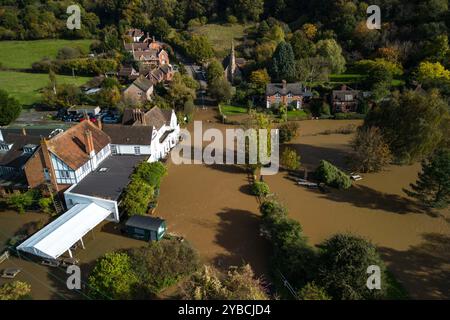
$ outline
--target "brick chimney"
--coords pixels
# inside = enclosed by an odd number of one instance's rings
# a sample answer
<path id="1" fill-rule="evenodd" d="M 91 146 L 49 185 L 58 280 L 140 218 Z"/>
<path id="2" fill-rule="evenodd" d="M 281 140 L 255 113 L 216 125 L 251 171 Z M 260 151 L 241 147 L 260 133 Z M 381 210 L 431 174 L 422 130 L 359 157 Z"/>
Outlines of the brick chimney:
<path id="1" fill-rule="evenodd" d="M 86 121 L 90 121 L 90 118 L 87 112 L 85 110 L 84 113 L 84 118 Z"/>
<path id="2" fill-rule="evenodd" d="M 282 86 L 283 90 L 286 90 L 287 84 L 286 80 L 282 80 Z"/>
<path id="3" fill-rule="evenodd" d="M 26 129 L 24 128 L 22 128 L 22 132 L 23 136 L 26 136 L 27 134 Z"/>
<path id="4" fill-rule="evenodd" d="M 347 85 L 343 84 L 341 87 L 342 92 L 343 91 L 346 91 L 347 89 Z"/>
<path id="5" fill-rule="evenodd" d="M 84 134 L 85 136 L 85 144 L 86 152 L 91 158 L 94 157 L 95 153 L 93 140 L 92 133 L 91 131 L 87 129 Z"/>
<path id="6" fill-rule="evenodd" d="M 98 117 L 97 120 L 97 125 L 100 130 L 102 130 L 102 121 L 101 117 Z"/>

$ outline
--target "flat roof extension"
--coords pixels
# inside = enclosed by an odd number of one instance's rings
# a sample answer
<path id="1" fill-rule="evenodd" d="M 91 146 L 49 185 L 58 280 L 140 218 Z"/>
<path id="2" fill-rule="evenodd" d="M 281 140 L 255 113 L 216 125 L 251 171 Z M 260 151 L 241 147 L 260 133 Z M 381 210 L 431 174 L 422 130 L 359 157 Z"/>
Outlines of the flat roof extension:
<path id="1" fill-rule="evenodd" d="M 148 157 L 144 156 L 126 155 L 114 155 L 109 157 L 99 164 L 96 170 L 90 173 L 69 192 L 79 194 L 110 200 L 117 201 L 125 188 L 128 184 L 130 175 L 133 173 L 134 169 L 140 162 L 145 161 Z"/>

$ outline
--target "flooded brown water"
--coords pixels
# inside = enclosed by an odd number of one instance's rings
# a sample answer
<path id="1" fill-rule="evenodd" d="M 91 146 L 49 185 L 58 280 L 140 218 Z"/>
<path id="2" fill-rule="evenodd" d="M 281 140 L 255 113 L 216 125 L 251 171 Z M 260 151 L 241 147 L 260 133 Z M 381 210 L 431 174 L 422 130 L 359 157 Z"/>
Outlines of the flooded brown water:
<path id="1" fill-rule="evenodd" d="M 271 189 L 289 209 L 291 217 L 299 221 L 311 243 L 316 244 L 338 232 L 349 232 L 365 237 L 377 245 L 390 269 L 410 293 L 412 298 L 450 298 L 450 231 L 449 227 L 450 217 L 448 210 L 432 214 L 421 212 L 414 201 L 406 197 L 402 190 L 416 179 L 420 164 L 409 166 L 391 166 L 384 172 L 366 175 L 348 191 L 333 190 L 327 194 L 318 193 L 295 185 L 283 172 L 265 178 Z M 170 164 L 169 175 L 163 180 L 157 214 L 168 220 L 169 230 L 182 235 L 195 246 L 206 261 L 230 264 L 247 261 L 260 273 L 266 273 L 269 250 L 258 234 L 258 210 L 255 198 L 249 195 L 245 186 L 247 179 L 246 174 L 233 166 L 177 165 Z M 326 159 L 345 169 L 352 134 L 320 134 L 327 130 L 336 130 L 352 124 L 359 125 L 361 120 L 311 120 L 300 122 L 300 135 L 288 145 L 298 150 L 302 158 L 302 164 L 309 170 L 313 170 L 321 159 Z M 197 119 L 205 120 L 203 126 L 223 129 L 227 127 L 214 122 L 214 114 L 209 111 L 198 111 Z"/>
<path id="2" fill-rule="evenodd" d="M 0 285 L 16 280 L 24 281 L 30 284 L 32 289 L 31 295 L 34 300 L 42 300 L 57 299 L 61 300 L 74 299 L 90 299 L 87 294 L 67 289 L 66 283 L 68 276 L 64 268 L 47 267 L 26 257 L 22 256 L 22 258 L 12 256 L 0 265 L 0 270 L 8 268 L 18 268 L 22 270 L 14 280 L 8 279 L 0 278 Z M 120 234 L 117 223 L 104 222 L 91 231 L 83 238 L 86 249 L 79 248 L 73 253 L 80 261 L 82 285 L 85 289 L 88 275 L 96 260 L 107 252 L 122 249 L 145 246 L 145 242 L 126 237 Z M 15 212 L 9 211 L 2 211 L 0 214 L 0 236 L 1 244 L 3 245 L 27 224 L 42 220 L 47 221 L 48 217 L 44 214 L 32 213 L 28 213 L 21 215 Z M 105 295 L 105 299 L 109 298 Z"/>
<path id="3" fill-rule="evenodd" d="M 391 166 L 384 172 L 366 175 L 349 190 L 343 191 L 334 190 L 330 193 L 324 194 L 297 186 L 282 173 L 265 178 L 271 189 L 289 209 L 290 216 L 302 224 L 304 232 L 312 244 L 316 244 L 338 232 L 351 232 L 365 237 L 377 245 L 390 269 L 410 293 L 412 298 L 450 298 L 450 215 L 448 210 L 431 214 L 420 210 L 415 202 L 405 196 L 402 189 L 415 180 L 421 165 L 416 164 L 411 166 Z M 158 206 L 155 214 L 167 220 L 169 231 L 184 236 L 199 252 L 204 262 L 224 267 L 249 262 L 259 275 L 268 275 L 269 244 L 259 236 L 259 216 L 257 200 L 248 193 L 248 182 L 246 173 L 238 167 L 223 165 L 174 165 L 169 161 L 169 173 L 162 183 Z M 360 121 L 311 120 L 300 122 L 300 136 L 289 144 L 300 152 L 304 167 L 313 170 L 321 159 L 326 159 L 344 168 L 349 150 L 348 145 L 352 135 L 334 134 L 327 135 L 319 134 L 327 130 L 336 130 L 352 123 L 358 125 Z M 0 264 L 0 269 L 17 266 L 24 269 L 17 279 L 31 283 L 33 299 L 58 299 L 87 298 L 65 290 L 65 272 L 14 258 Z M 82 273 L 84 281 L 96 258 L 110 251 L 142 246 L 146 243 L 118 235 L 117 225 L 104 223 L 85 237 L 86 250 L 78 250 L 75 255 L 82 261 Z M 27 223 L 39 220 L 45 216 L 38 214 L 19 215 L 12 212 L 0 212 L 0 239 L 2 244 Z M 195 118 L 203 120 L 203 128 L 214 127 L 222 130 L 229 127 L 215 122 L 216 113 L 209 110 L 200 110 Z M 0 285 L 10 280 L 0 279 Z"/>

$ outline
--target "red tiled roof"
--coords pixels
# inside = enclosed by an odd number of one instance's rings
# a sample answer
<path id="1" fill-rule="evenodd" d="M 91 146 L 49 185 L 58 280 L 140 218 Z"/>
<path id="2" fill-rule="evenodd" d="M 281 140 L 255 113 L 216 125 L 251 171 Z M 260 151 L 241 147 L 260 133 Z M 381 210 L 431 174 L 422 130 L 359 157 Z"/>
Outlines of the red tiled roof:
<path id="1" fill-rule="evenodd" d="M 47 141 L 47 148 L 70 167 L 75 170 L 79 168 L 89 160 L 89 156 L 85 142 L 85 133 L 88 129 L 92 135 L 95 153 L 97 153 L 109 144 L 111 141 L 110 137 L 96 126 L 89 121 L 84 121 L 57 135 Z"/>

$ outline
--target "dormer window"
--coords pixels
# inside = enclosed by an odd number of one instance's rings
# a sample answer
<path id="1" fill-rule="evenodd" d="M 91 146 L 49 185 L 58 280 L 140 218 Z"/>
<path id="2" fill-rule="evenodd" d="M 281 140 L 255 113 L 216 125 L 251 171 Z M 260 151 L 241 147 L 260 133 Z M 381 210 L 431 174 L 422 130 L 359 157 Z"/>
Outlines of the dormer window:
<path id="1" fill-rule="evenodd" d="M 14 144 L 3 143 L 5 142 L 1 143 L 0 144 L 0 150 L 3 151 L 7 151 L 11 150 L 11 149 L 13 145 Z"/>
<path id="2" fill-rule="evenodd" d="M 25 145 L 23 148 L 23 151 L 26 153 L 33 153 L 37 147 L 38 146 L 31 144 L 27 144 L 29 145 Z"/>
<path id="3" fill-rule="evenodd" d="M 288 93 L 287 97 L 290 98 L 294 97 L 293 96 L 292 93 Z"/>
<path id="4" fill-rule="evenodd" d="M 281 97 L 279 93 L 276 93 L 275 96 L 276 98 L 280 98 Z"/>

